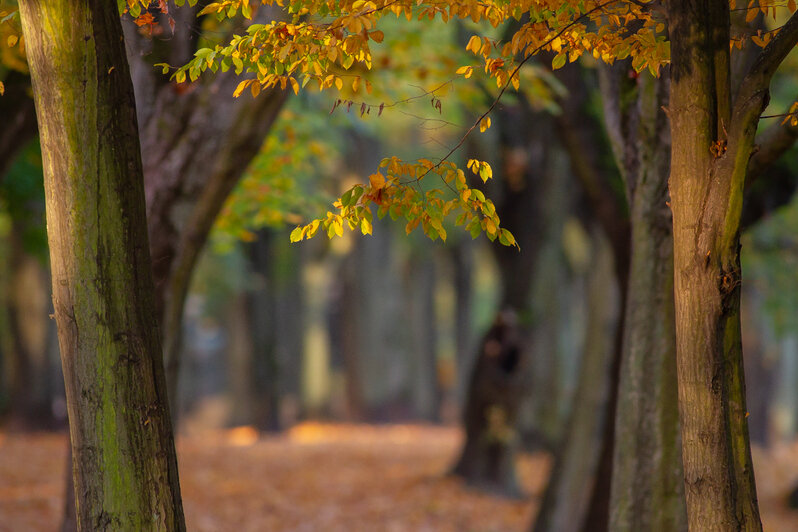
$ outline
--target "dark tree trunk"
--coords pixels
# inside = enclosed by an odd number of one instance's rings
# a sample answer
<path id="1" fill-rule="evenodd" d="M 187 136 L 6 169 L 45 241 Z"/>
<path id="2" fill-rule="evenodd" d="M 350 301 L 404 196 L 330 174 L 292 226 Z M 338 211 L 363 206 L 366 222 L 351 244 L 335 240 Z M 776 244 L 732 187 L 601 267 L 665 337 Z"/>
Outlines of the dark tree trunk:
<path id="1" fill-rule="evenodd" d="M 185 530 L 160 346 L 154 310 L 135 105 L 116 3 L 87 0 L 20 1 L 19 6 L 41 137 L 44 164 L 48 235 L 52 270 L 54 312 L 58 327 L 72 442 L 78 529 L 84 530 Z"/>
<path id="2" fill-rule="evenodd" d="M 6 290 L 9 297 L 7 310 L 9 333 L 13 344 L 9 353 L 11 361 L 11 374 L 9 426 L 14 429 L 26 430 L 37 429 L 54 429 L 57 425 L 52 408 L 56 390 L 53 384 L 48 342 L 49 332 L 49 278 L 41 262 L 33 256 L 24 252 L 19 236 L 18 226 L 10 240 L 10 255 L 11 269 Z"/>
<path id="3" fill-rule="evenodd" d="M 286 232 L 262 230 L 258 234 L 258 240 L 249 245 L 251 265 L 256 287 L 249 295 L 249 317 L 253 338 L 254 353 L 253 364 L 253 386 L 256 399 L 256 423 L 263 429 L 274 431 L 281 430 L 295 421 L 299 413 L 300 393 L 300 383 L 303 347 L 303 302 L 304 296 L 302 279 L 303 251 L 301 247 L 291 245 Z"/>
<path id="4" fill-rule="evenodd" d="M 257 98 L 233 98 L 232 94 L 239 80 L 232 71 L 195 82 L 190 88 L 172 84 L 151 65 L 161 59 L 173 64 L 183 64 L 193 56 L 198 28 L 197 9 L 186 6 L 174 10 L 177 18 L 176 35 L 165 45 L 141 34 L 132 22 L 126 20 L 125 33 L 138 107 L 153 276 L 156 288 L 155 308 L 163 339 L 167 379 L 173 415 L 177 412 L 177 382 L 184 302 L 195 265 L 213 224 L 225 201 L 251 161 L 259 151 L 286 98 L 286 93 L 274 90 L 264 92 Z M 264 7 L 259 13 L 260 22 L 267 20 L 274 12 Z"/>
<path id="5" fill-rule="evenodd" d="M 405 280 L 406 308 L 412 340 L 410 348 L 412 363 L 408 381 L 414 416 L 433 422 L 440 421 L 443 392 L 439 378 L 437 355 L 437 323 L 435 313 L 436 267 L 430 243 L 426 241 L 422 241 L 409 260 Z"/>
<path id="6" fill-rule="evenodd" d="M 465 429 L 465 441 L 453 473 L 462 476 L 468 483 L 511 495 L 519 495 L 516 476 L 515 463 L 518 446 L 518 426 L 519 409 L 526 395 L 523 384 L 527 376 L 523 370 L 529 366 L 525 360 L 530 354 L 527 334 L 522 332 L 530 316 L 530 292 L 536 263 L 544 229 L 540 197 L 545 195 L 544 189 L 549 169 L 543 143 L 547 130 L 545 117 L 533 116 L 526 104 L 515 107 L 506 107 L 496 120 L 499 136 L 501 163 L 489 194 L 494 200 L 504 226 L 513 232 L 522 250 L 495 245 L 491 247 L 499 266 L 501 287 L 499 310 L 492 327 L 479 344 L 466 391 L 463 421 Z M 497 357 L 497 350 L 507 354 Z M 543 356 L 556 356 L 553 351 Z M 500 336 L 498 349 L 496 335 Z"/>
<path id="7" fill-rule="evenodd" d="M 18 72 L 10 72 L 4 81 L 5 91 L 0 100 L 0 114 L 3 118 L 3 126 L 0 130 L 0 182 L 16 158 L 18 152 L 35 137 L 37 130 L 36 116 L 33 99 L 29 96 L 30 80 L 28 76 Z"/>
<path id="8" fill-rule="evenodd" d="M 617 325 L 614 334 L 614 349 L 605 373 L 606 383 L 595 382 L 593 387 L 577 395 L 573 413 L 565 437 L 566 444 L 555 457 L 554 474 L 563 474 L 565 478 L 552 477 L 537 520 L 533 525 L 534 530 L 560 532 L 584 530 L 592 532 L 601 532 L 609 526 L 610 501 L 615 435 L 615 426 L 621 359 L 622 329 Z M 586 199 L 590 216 L 598 222 L 612 250 L 614 270 L 620 294 L 620 314 L 624 315 L 629 267 L 629 228 L 622 199 L 614 190 L 611 179 L 615 171 L 601 155 L 602 130 L 587 107 L 588 98 L 587 87 L 579 70 L 572 66 L 559 70 L 557 75 L 569 90 L 568 99 L 562 102 L 563 111 L 557 118 L 557 131 L 563 146 L 568 153 L 571 170 L 579 182 Z M 583 457 L 578 446 L 573 441 L 597 429 L 603 434 L 595 451 Z M 578 414 L 577 409 L 593 411 L 599 408 L 603 413 L 592 420 Z M 591 426 L 595 420 L 603 423 L 596 429 Z M 606 389 L 606 398 L 602 399 L 601 389 Z M 591 489 L 577 489 L 588 485 Z M 587 403 L 581 401 L 600 401 Z"/>
<path id="9" fill-rule="evenodd" d="M 520 367 L 523 345 L 523 334 L 514 311 L 507 311 L 500 314 L 481 342 L 481 350 L 473 369 L 464 413 L 465 443 L 459 459 L 453 469 L 453 473 L 467 479 L 471 484 L 487 490 L 515 496 L 520 496 L 515 463 L 518 441 L 516 423 L 523 390 L 523 371 Z"/>

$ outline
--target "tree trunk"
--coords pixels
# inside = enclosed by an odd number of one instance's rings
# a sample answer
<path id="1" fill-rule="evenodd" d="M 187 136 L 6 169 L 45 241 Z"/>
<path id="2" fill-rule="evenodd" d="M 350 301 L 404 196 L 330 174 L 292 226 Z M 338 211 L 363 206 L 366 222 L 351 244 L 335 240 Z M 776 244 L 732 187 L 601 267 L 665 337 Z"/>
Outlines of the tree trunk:
<path id="1" fill-rule="evenodd" d="M 612 473 L 614 464 L 615 425 L 620 374 L 622 329 L 618 326 L 614 334 L 614 352 L 605 375 L 608 381 L 604 383 L 593 382 L 590 393 L 583 391 L 576 396 L 573 408 L 590 411 L 601 410 L 602 414 L 592 420 L 574 413 L 565 437 L 566 442 L 572 442 L 583 434 L 591 434 L 593 421 L 600 420 L 602 436 L 595 451 L 586 456 L 579 455 L 579 447 L 570 443 L 557 455 L 553 475 L 561 471 L 570 477 L 561 481 L 552 476 L 538 518 L 541 522 L 533 525 L 536 531 L 549 530 L 559 532 L 583 530 L 594 532 L 607 530 L 609 523 Z M 602 131 L 597 121 L 593 119 L 588 104 L 589 96 L 583 73 L 574 67 L 567 67 L 557 71 L 558 77 L 568 89 L 568 99 L 562 102 L 563 112 L 556 118 L 558 135 L 569 156 L 571 169 L 588 201 L 591 218 L 599 223 L 612 249 L 615 274 L 620 294 L 621 315 L 625 314 L 624 308 L 629 267 L 629 227 L 621 197 L 614 189 L 611 179 L 616 169 L 608 168 L 602 155 Z M 599 401 L 602 385 L 607 387 L 607 399 L 599 403 L 583 401 Z M 568 484 L 577 486 L 581 484 L 590 486 L 589 490 L 571 489 Z M 567 525 L 574 528 L 556 528 Z"/>
<path id="2" fill-rule="evenodd" d="M 463 477 L 470 483 L 486 490 L 514 496 L 520 496 L 515 463 L 518 444 L 516 423 L 523 390 L 523 371 L 519 366 L 523 347 L 522 334 L 515 313 L 507 311 L 500 314 L 481 342 L 482 350 L 473 369 L 464 414 L 465 444 L 452 473 Z"/>
<path id="3" fill-rule="evenodd" d="M 135 106 L 116 3 L 93 0 L 21 0 L 19 4 L 41 136 L 44 163 L 48 235 L 52 268 L 53 296 L 66 389 L 75 476 L 78 528 L 82 530 L 185 530 L 157 325 L 155 321 Z"/>
<path id="4" fill-rule="evenodd" d="M 186 5 L 173 10 L 178 23 L 175 35 L 167 42 L 148 38 L 129 20 L 124 25 L 126 42 L 134 83 L 140 129 L 152 268 L 155 287 L 155 310 L 163 339 L 164 357 L 172 414 L 176 415 L 178 398 L 177 388 L 184 302 L 197 260 L 219 211 L 252 159 L 257 155 L 287 96 L 286 91 L 272 90 L 264 92 L 257 98 L 233 98 L 232 94 L 240 80 L 232 71 L 201 79 L 191 85 L 190 91 L 171 83 L 151 65 L 161 59 L 171 64 L 183 64 L 192 58 L 197 45 L 196 34 L 201 31 L 196 14 L 199 8 Z M 266 22 L 277 13 L 265 5 L 258 13 L 256 22 Z"/>
<path id="5" fill-rule="evenodd" d="M 602 523 L 585 523 L 598 479 L 600 461 L 596 455 L 596 450 L 601 449 L 605 436 L 607 404 L 611 397 L 611 381 L 612 361 L 617 347 L 614 340 L 619 319 L 618 312 L 618 293 L 613 289 L 615 284 L 611 250 L 604 235 L 593 234 L 593 266 L 590 271 L 587 290 L 588 319 L 584 352 L 579 373 L 578 385 L 565 438 L 558 454 L 533 530 L 565 532 L 569 531 L 592 530 L 602 527 Z"/>
<path id="6" fill-rule="evenodd" d="M 767 98 L 767 83 L 750 85 L 738 91 L 738 101 L 732 111 L 729 75 L 729 3 L 719 1 L 710 3 L 679 0 L 668 4 L 672 53 L 670 110 L 672 146 L 670 188 L 673 217 L 677 359 L 685 484 L 689 529 L 761 531 L 747 426 L 740 332 L 740 290 L 739 225 L 745 174 L 753 144 L 757 121 Z"/>
<path id="7" fill-rule="evenodd" d="M 302 281 L 303 259 L 303 248 L 289 244 L 287 232 L 263 230 L 258 233 L 258 240 L 249 245 L 252 273 L 256 286 L 249 295 L 249 317 L 254 349 L 252 381 L 257 404 L 255 409 L 257 424 L 264 429 L 274 431 L 280 430 L 295 422 L 299 413 L 301 372 L 303 349 L 303 285 Z"/>
<path id="8" fill-rule="evenodd" d="M 249 310 L 246 293 L 239 293 L 233 296 L 226 314 L 227 320 L 226 328 L 228 333 L 228 337 L 226 363 L 228 375 L 228 384 L 227 389 L 232 403 L 231 414 L 228 423 L 233 426 L 248 425 L 253 423 L 255 409 L 254 383 L 252 378 L 254 366 L 254 349 L 252 324 L 249 318 Z"/>
<path id="9" fill-rule="evenodd" d="M 630 65 L 625 62 L 601 70 L 601 83 L 606 125 L 616 159 L 622 174 L 630 207 L 631 251 L 617 414 L 615 421 L 615 446 L 612 485 L 610 530 L 647 530 L 667 532 L 686 529 L 676 379 L 673 286 L 673 256 L 671 219 L 667 204 L 667 181 L 669 173 L 670 140 L 667 120 L 662 108 L 667 105 L 669 88 L 666 76 L 656 80 L 645 72 L 636 78 L 628 76 Z"/>
<path id="10" fill-rule="evenodd" d="M 539 257 L 539 249 L 545 232 L 540 198 L 546 195 L 550 178 L 549 159 L 542 143 L 547 131 L 545 119 L 538 115 L 534 117 L 528 106 L 505 107 L 497 119 L 501 157 L 501 164 L 488 192 L 495 202 L 504 226 L 513 232 L 522 251 L 497 245 L 491 246 L 500 271 L 501 293 L 499 307 L 494 323 L 479 345 L 472 367 L 466 393 L 463 417 L 466 440 L 452 472 L 463 477 L 468 483 L 514 496 L 519 494 L 515 468 L 515 462 L 518 445 L 518 421 L 521 404 L 526 395 L 523 384 L 528 376 L 524 371 L 530 364 L 524 360 L 531 355 L 527 335 L 522 333 L 522 322 L 530 322 L 530 295 L 535 265 Z M 556 357 L 556 352 L 550 351 L 541 356 Z M 504 337 L 512 337 L 511 345 L 505 345 Z M 498 357 L 499 351 L 508 353 Z M 511 314 L 512 324 L 507 321 Z"/>
<path id="11" fill-rule="evenodd" d="M 13 346 L 9 353 L 11 360 L 10 416 L 9 427 L 21 430 L 56 428 L 56 420 L 53 415 L 52 406 L 55 394 L 50 368 L 53 363 L 49 355 L 48 335 L 50 295 L 49 278 L 40 260 L 25 252 L 19 239 L 23 236 L 17 224 L 12 224 L 14 233 L 10 239 L 10 251 L 11 273 L 6 291 L 9 295 L 7 310 L 8 330 Z"/>
<path id="12" fill-rule="evenodd" d="M 435 312 L 436 266 L 430 241 L 422 241 L 411 253 L 406 269 L 405 286 L 408 332 L 411 337 L 410 352 L 411 365 L 408 382 L 410 399 L 414 416 L 433 422 L 440 421 L 443 392 L 439 378 L 437 354 L 437 325 Z"/>

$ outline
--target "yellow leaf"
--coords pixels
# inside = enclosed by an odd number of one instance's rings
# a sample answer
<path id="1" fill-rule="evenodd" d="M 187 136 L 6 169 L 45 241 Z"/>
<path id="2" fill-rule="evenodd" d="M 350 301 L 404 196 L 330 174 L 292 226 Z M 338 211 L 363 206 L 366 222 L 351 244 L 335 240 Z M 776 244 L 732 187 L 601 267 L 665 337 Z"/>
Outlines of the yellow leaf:
<path id="1" fill-rule="evenodd" d="M 5 88 L 3 83 L 4 82 L 0 81 L 0 96 L 4 95 Z"/>
<path id="2" fill-rule="evenodd" d="M 299 90 L 299 85 L 298 81 L 295 78 L 291 77 L 293 78 L 289 78 L 292 86 L 293 92 L 294 90 L 295 95 L 298 94 Z"/>
<path id="3" fill-rule="evenodd" d="M 343 84 L 342 78 L 336 77 L 334 82 L 336 87 L 339 91 L 342 90 Z"/>
<path id="4" fill-rule="evenodd" d="M 485 131 L 491 127 L 491 121 L 490 117 L 484 117 L 480 122 L 479 126 L 480 132 L 484 132 Z"/>
<path id="5" fill-rule="evenodd" d="M 238 85 L 233 94 L 234 97 L 239 97 L 240 95 L 246 87 L 250 84 L 252 80 L 242 80 Z M 181 75 L 182 72 L 177 73 Z M 180 82 L 180 80 L 177 81 Z"/>
<path id="6" fill-rule="evenodd" d="M 380 173 L 374 173 L 369 178 L 370 182 L 373 189 L 378 190 L 385 186 L 385 180 L 384 176 Z"/>
<path id="7" fill-rule="evenodd" d="M 384 38 L 384 35 L 382 31 L 376 30 L 378 31 L 369 32 L 368 35 L 370 39 L 378 43 L 382 42 Z"/>
<path id="8" fill-rule="evenodd" d="M 477 54 L 481 47 L 481 40 L 478 35 L 473 35 L 470 39 L 466 47 L 466 51 L 471 51 L 475 54 Z"/>
<path id="9" fill-rule="evenodd" d="M 552 69 L 556 70 L 564 66 L 567 58 L 567 54 L 561 51 L 553 58 L 552 63 Z M 595 48 L 593 53 L 594 57 L 598 57 L 597 54 L 598 53 Z"/>
<path id="10" fill-rule="evenodd" d="M 370 236 L 372 233 L 372 224 L 367 219 L 363 218 L 360 223 L 360 225 L 361 231 L 363 235 L 369 234 Z"/>
<path id="11" fill-rule="evenodd" d="M 9 35 L 7 39 L 8 48 L 9 47 L 13 47 L 17 44 L 18 40 L 18 36 L 14 35 Z"/>

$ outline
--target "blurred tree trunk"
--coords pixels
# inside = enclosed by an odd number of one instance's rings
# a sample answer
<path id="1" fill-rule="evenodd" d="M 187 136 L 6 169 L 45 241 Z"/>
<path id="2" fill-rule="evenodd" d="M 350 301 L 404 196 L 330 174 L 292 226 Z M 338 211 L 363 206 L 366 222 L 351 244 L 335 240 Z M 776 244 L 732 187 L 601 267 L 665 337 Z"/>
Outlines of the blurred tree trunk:
<path id="1" fill-rule="evenodd" d="M 546 491 L 534 524 L 534 530 L 567 531 L 594 530 L 584 522 L 598 478 L 600 461 L 596 455 L 596 450 L 601 448 L 605 433 L 607 410 L 606 406 L 611 396 L 611 380 L 612 362 L 616 347 L 614 340 L 619 320 L 618 309 L 620 305 L 613 264 L 612 251 L 605 236 L 594 229 L 592 236 L 591 267 L 588 275 L 587 294 L 588 312 L 583 357 L 581 363 L 574 405 L 564 439 L 559 449 Z"/>
<path id="2" fill-rule="evenodd" d="M 252 333 L 253 349 L 253 370 L 251 378 L 256 400 L 255 409 L 256 424 L 264 430 L 279 431 L 297 420 L 301 393 L 300 389 L 303 346 L 303 289 L 302 280 L 303 248 L 289 244 L 288 236 L 284 231 L 260 230 L 257 240 L 248 245 L 255 287 L 248 295 L 249 322 Z"/>
<path id="3" fill-rule="evenodd" d="M 749 415 L 748 419 L 751 441 L 763 447 L 768 446 L 770 438 L 770 409 L 777 385 L 776 379 L 777 357 L 773 355 L 775 340 L 770 332 L 769 320 L 755 291 L 751 289 L 751 285 L 745 284 L 741 300 L 742 343 L 744 355 L 744 367 L 746 378 L 746 397 Z"/>
<path id="4" fill-rule="evenodd" d="M 535 531 L 574 532 L 581 530 L 596 532 L 607 530 L 610 510 L 610 496 L 615 440 L 614 420 L 616 416 L 618 386 L 621 358 L 621 320 L 614 331 L 614 349 L 608 361 L 608 370 L 602 374 L 607 380 L 603 382 L 592 382 L 589 390 L 578 390 L 565 437 L 565 444 L 556 455 L 553 476 L 561 472 L 563 478 L 552 477 L 543 501 L 543 505 L 533 526 Z M 579 69 L 573 66 L 557 70 L 558 79 L 568 88 L 568 95 L 561 103 L 562 112 L 556 118 L 558 136 L 569 157 L 571 170 L 578 181 L 586 202 L 588 217 L 600 226 L 612 251 L 614 272 L 618 284 L 620 304 L 620 315 L 624 314 L 629 266 L 629 224 L 621 196 L 615 191 L 611 178 L 617 170 L 602 155 L 603 132 L 588 106 L 588 88 Z M 595 451 L 586 456 L 582 455 L 580 447 L 572 443 L 585 434 L 590 434 L 599 429 L 591 425 L 596 422 L 600 423 L 601 436 Z M 578 414 L 579 410 L 602 411 L 595 419 L 588 419 Z"/>
<path id="5" fill-rule="evenodd" d="M 530 292 L 542 234 L 541 198 L 546 196 L 543 186 L 547 179 L 548 163 L 544 146 L 547 130 L 545 117 L 541 115 L 532 116 L 531 110 L 523 103 L 515 107 L 505 106 L 496 118 L 501 157 L 489 194 L 493 199 L 505 227 L 513 232 L 521 251 L 496 244 L 491 246 L 499 266 L 501 287 L 499 311 L 491 328 L 480 342 L 466 393 L 463 421 L 465 429 L 465 442 L 452 472 L 464 478 L 468 483 L 494 491 L 515 496 L 519 494 L 515 469 L 515 463 L 518 444 L 518 414 L 524 395 L 525 368 L 528 364 L 528 339 L 523 331 L 530 314 Z M 554 352 L 542 355 L 554 357 Z"/>
<path id="6" fill-rule="evenodd" d="M 58 329 L 70 422 L 78 527 L 82 530 L 185 530 L 159 337 L 154 316 L 142 178 L 135 105 L 116 3 L 95 1 L 24 0 L 19 5 L 40 130 L 44 164 L 48 235 L 52 269 L 53 301 Z"/>
<path id="7" fill-rule="evenodd" d="M 255 407 L 253 371 L 254 367 L 254 354 L 253 337 L 250 319 L 247 294 L 240 293 L 235 295 L 229 303 L 229 309 L 226 314 L 228 335 L 227 358 L 228 383 L 227 388 L 231 397 L 231 415 L 228 423 L 233 426 L 248 425 L 252 424 Z"/>
<path id="8" fill-rule="evenodd" d="M 12 345 L 8 355 L 10 359 L 10 373 L 9 422 L 11 428 L 24 430 L 56 428 L 56 422 L 52 408 L 56 393 L 52 375 L 48 341 L 49 337 L 49 276 L 39 259 L 25 252 L 20 241 L 20 228 L 14 224 L 10 240 L 10 269 L 5 290 L 9 297 L 7 302 L 8 330 Z"/>
<path id="9" fill-rule="evenodd" d="M 419 241 L 418 249 L 414 249 L 408 262 L 405 280 L 406 314 L 409 318 L 409 330 L 412 341 L 410 348 L 410 355 L 412 359 L 412 365 L 408 381 L 414 416 L 433 422 L 440 421 L 443 392 L 440 381 L 437 357 L 437 325 L 435 307 L 436 283 L 436 267 L 430 241 Z"/>
<path id="10" fill-rule="evenodd" d="M 473 292 L 474 259 L 473 254 L 473 245 L 470 240 L 464 238 L 455 245 L 451 251 L 454 272 L 455 308 L 455 321 L 456 385 L 455 398 L 458 404 L 464 404 L 468 375 L 467 370 L 473 366 L 473 342 L 474 344 L 472 323 L 473 315 L 472 306 L 474 301 Z"/>
<path id="11" fill-rule="evenodd" d="M 518 444 L 516 421 L 522 397 L 522 372 L 519 367 L 523 346 L 522 331 L 518 324 L 518 316 L 509 310 L 499 314 L 481 342 L 482 349 L 473 368 L 463 418 L 465 429 L 465 442 L 458 461 L 452 470 L 454 474 L 461 476 L 474 486 L 512 496 L 520 496 L 515 462 Z"/>

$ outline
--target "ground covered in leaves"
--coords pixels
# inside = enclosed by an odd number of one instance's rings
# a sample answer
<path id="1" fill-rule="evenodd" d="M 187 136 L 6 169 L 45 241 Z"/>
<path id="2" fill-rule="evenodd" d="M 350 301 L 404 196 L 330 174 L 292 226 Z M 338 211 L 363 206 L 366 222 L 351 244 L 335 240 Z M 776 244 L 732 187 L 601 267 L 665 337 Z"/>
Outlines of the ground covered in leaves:
<path id="1" fill-rule="evenodd" d="M 456 454 L 461 435 L 457 429 L 414 425 L 376 426 L 305 423 L 280 436 L 263 436 L 248 428 L 219 431 L 196 432 L 178 439 L 181 480 L 188 529 L 194 531 L 271 531 L 508 532 L 527 530 L 542 495 L 551 460 L 543 454 L 523 457 L 521 465 L 522 481 L 529 498 L 517 502 L 475 492 L 445 474 Z M 0 532 L 55 531 L 62 512 L 66 441 L 64 434 L 0 434 Z M 778 447 L 766 452 L 756 452 L 757 479 L 766 531 L 798 531 L 798 514 L 787 509 L 782 501 L 791 484 L 798 479 L 798 444 Z"/>

